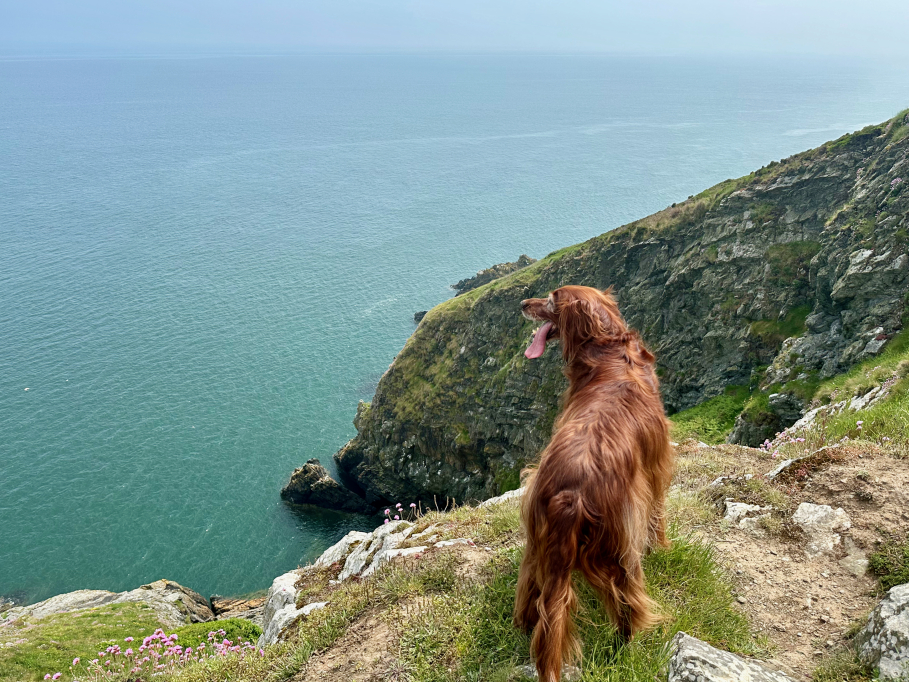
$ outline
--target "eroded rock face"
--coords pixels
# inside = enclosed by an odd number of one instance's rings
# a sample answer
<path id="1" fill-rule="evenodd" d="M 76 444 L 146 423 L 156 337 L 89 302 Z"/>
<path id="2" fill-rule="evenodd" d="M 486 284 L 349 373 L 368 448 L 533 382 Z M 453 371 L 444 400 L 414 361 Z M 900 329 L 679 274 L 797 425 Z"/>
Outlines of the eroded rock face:
<path id="1" fill-rule="evenodd" d="M 683 632 L 679 632 L 672 641 L 673 654 L 669 664 L 668 682 L 742 682 L 746 680 L 750 682 L 794 682 L 789 676 L 752 660 L 746 660 L 728 652 L 717 649 Z"/>
<path id="2" fill-rule="evenodd" d="M 317 459 L 310 459 L 304 466 L 297 469 L 292 473 L 290 480 L 281 492 L 281 498 L 296 504 L 309 504 L 329 509 L 359 513 L 371 513 L 375 511 L 374 507 L 367 504 L 365 500 L 335 481 Z"/>
<path id="3" fill-rule="evenodd" d="M 871 665 L 880 668 L 880 680 L 909 680 L 909 583 L 891 588 L 885 597 L 872 613 L 866 625 L 856 637 L 861 656 Z"/>
<path id="4" fill-rule="evenodd" d="M 520 468 L 535 460 L 549 438 L 565 382 L 556 342 L 538 361 L 522 356 L 535 325 L 519 315 L 521 299 L 543 295 L 565 283 L 614 288 L 621 311 L 656 354 L 664 400 L 670 414 L 720 394 L 729 384 L 748 385 L 763 378 L 756 368 L 771 365 L 774 381 L 788 381 L 811 372 L 826 378 L 886 348 L 889 339 L 902 328 L 903 300 L 909 288 L 909 262 L 904 235 L 909 226 L 909 193 L 890 183 L 907 163 L 909 135 L 894 142 L 893 131 L 908 124 L 901 119 L 791 158 L 736 181 L 730 181 L 684 203 L 552 255 L 482 287 L 465 292 L 429 311 L 378 385 L 373 402 L 360 404 L 355 420 L 358 435 L 335 455 L 342 483 L 362 493 L 370 503 L 420 501 L 425 503 L 484 499 L 516 485 Z M 779 404 L 777 408 L 794 418 L 795 406 Z M 772 436 L 785 424 L 773 425 Z"/>

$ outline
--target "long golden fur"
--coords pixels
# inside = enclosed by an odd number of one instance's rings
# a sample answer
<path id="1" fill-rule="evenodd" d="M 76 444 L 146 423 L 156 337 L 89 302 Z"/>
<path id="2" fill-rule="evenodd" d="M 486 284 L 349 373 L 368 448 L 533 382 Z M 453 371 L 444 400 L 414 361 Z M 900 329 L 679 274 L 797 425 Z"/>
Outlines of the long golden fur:
<path id="1" fill-rule="evenodd" d="M 536 469 L 529 474 L 521 512 L 528 540 L 519 576 L 514 613 L 515 625 L 528 631 L 533 630 L 532 649 L 541 682 L 559 682 L 562 662 L 580 657 L 572 616 L 578 605 L 572 584 L 572 570 L 580 571 L 599 595 L 619 632 L 627 639 L 660 621 L 645 590 L 642 557 L 649 546 L 667 546 L 663 505 L 675 462 L 654 367 L 654 357 L 644 346 L 638 334 L 627 327 L 610 292 L 587 287 L 566 286 L 552 292 L 547 299 L 529 299 L 521 302 L 524 317 L 550 323 L 537 332 L 560 341 L 569 385 L 552 437 Z"/>

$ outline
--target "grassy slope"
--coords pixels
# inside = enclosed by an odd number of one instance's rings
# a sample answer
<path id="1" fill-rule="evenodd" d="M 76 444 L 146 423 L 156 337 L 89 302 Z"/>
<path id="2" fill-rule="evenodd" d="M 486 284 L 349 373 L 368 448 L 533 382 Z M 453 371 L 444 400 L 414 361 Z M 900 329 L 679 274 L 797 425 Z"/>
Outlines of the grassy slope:
<path id="1" fill-rule="evenodd" d="M 0 631 L 0 680 L 42 680 L 45 674 L 64 673 L 64 679 L 71 679 L 72 661 L 77 657 L 86 662 L 97 657 L 98 652 L 113 644 L 118 644 L 125 649 L 128 645 L 123 641 L 128 635 L 139 641 L 162 626 L 150 606 L 142 603 L 123 603 L 102 606 L 73 613 L 59 614 L 40 619 L 26 618 L 18 623 L 4 626 Z M 247 621 L 231 619 L 212 624 L 195 624 L 176 629 L 184 646 L 192 646 L 205 639 L 209 631 L 215 627 L 224 629 L 232 640 L 237 634 L 257 637 L 261 630 Z M 19 642 L 14 646 L 1 646 L 6 642 Z"/>

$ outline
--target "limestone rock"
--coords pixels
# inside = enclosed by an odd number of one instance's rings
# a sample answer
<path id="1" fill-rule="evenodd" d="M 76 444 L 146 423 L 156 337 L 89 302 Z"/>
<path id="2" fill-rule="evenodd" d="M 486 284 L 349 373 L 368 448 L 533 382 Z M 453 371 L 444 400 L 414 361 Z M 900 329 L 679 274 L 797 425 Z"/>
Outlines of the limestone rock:
<path id="1" fill-rule="evenodd" d="M 321 568 L 330 566 L 345 559 L 356 545 L 372 540 L 372 533 L 356 531 L 351 531 L 338 542 L 320 555 L 313 564 L 314 567 Z"/>
<path id="2" fill-rule="evenodd" d="M 413 556 L 424 552 L 428 549 L 427 545 L 401 549 L 385 549 L 378 551 L 370 564 L 362 573 L 362 577 L 366 577 L 370 575 L 383 565 L 395 558 Z"/>
<path id="3" fill-rule="evenodd" d="M 325 508 L 358 513 L 372 513 L 375 509 L 367 504 L 365 500 L 335 481 L 317 459 L 310 459 L 304 466 L 297 469 L 292 473 L 290 480 L 280 493 L 282 498 L 296 504 L 310 504 Z"/>
<path id="4" fill-rule="evenodd" d="M 275 578 L 267 594 L 263 619 L 263 632 L 260 636 L 258 642 L 259 647 L 276 643 L 283 629 L 303 611 L 296 609 L 296 597 L 297 593 L 296 584 L 302 575 L 298 569 L 284 574 Z"/>
<path id="5" fill-rule="evenodd" d="M 832 552 L 835 546 L 839 544 L 841 540 L 840 536 L 836 531 L 848 530 L 851 526 L 851 522 L 845 511 L 841 508 L 834 509 L 828 505 L 817 505 L 810 503 L 801 503 L 791 519 L 805 532 L 807 540 L 804 547 L 806 553 L 809 557 L 813 557 Z"/>
<path id="6" fill-rule="evenodd" d="M 338 579 L 342 581 L 353 575 L 362 575 L 374 560 L 377 554 L 382 551 L 396 549 L 413 531 L 413 526 L 404 521 L 393 521 L 378 528 L 371 534 L 371 540 L 360 543 L 347 558 Z"/>
<path id="7" fill-rule="evenodd" d="M 744 659 L 728 652 L 717 649 L 683 632 L 679 632 L 672 641 L 673 652 L 669 665 L 668 682 L 794 682 L 790 677 L 781 672 L 772 669 L 756 661 Z"/>
<path id="8" fill-rule="evenodd" d="M 478 507 L 488 507 L 505 502 L 509 500 L 521 498 L 527 488 L 521 487 L 498 496 L 490 498 L 480 503 Z"/>
<path id="9" fill-rule="evenodd" d="M 880 680 L 909 680 L 909 584 L 903 584 L 890 589 L 885 597 L 870 615 L 867 624 L 855 637 L 861 656 L 871 665 L 880 668 Z"/>

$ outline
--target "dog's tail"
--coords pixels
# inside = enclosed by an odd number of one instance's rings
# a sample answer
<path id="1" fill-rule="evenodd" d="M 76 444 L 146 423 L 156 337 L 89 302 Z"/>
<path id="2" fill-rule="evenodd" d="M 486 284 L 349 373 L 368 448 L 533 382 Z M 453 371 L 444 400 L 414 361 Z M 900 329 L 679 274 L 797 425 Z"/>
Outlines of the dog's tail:
<path id="1" fill-rule="evenodd" d="M 531 511 L 533 529 L 538 545 L 537 581 L 542 590 L 537 602 L 539 620 L 533 636 L 532 649 L 535 655 L 540 682 L 559 682 L 563 662 L 580 659 L 580 646 L 575 634 L 573 615 L 577 608 L 577 600 L 572 583 L 572 570 L 575 566 L 584 514 L 582 498 L 578 491 L 566 490 L 549 499 L 547 505 Z"/>

